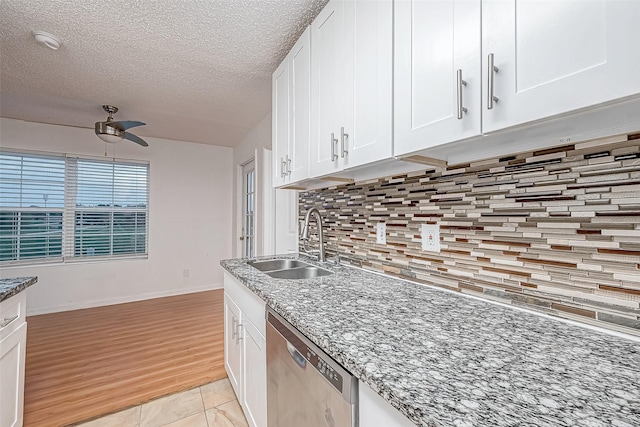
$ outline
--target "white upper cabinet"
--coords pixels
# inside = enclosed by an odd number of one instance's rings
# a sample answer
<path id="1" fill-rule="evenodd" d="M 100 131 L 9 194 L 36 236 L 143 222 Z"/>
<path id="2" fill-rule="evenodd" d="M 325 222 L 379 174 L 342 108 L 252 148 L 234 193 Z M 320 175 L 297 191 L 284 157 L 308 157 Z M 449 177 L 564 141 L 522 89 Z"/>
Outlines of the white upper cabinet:
<path id="1" fill-rule="evenodd" d="M 272 133 L 273 185 L 276 187 L 285 184 L 286 170 L 286 159 L 289 154 L 290 131 L 289 102 L 290 102 L 289 87 L 289 68 L 287 59 L 285 59 L 276 70 L 273 74 L 272 81 Z"/>
<path id="2" fill-rule="evenodd" d="M 308 27 L 273 74 L 272 83 L 272 116 L 273 178 L 274 186 L 278 186 L 308 178 L 310 128 L 311 48 L 310 31 Z"/>
<path id="3" fill-rule="evenodd" d="M 310 175 L 314 177 L 323 175 L 340 169 L 340 153 L 339 141 L 342 137 L 339 133 L 344 119 L 344 96 L 346 51 L 344 37 L 344 2 L 340 0 L 333 0 L 326 5 L 311 25 L 313 45 L 312 50 L 312 88 L 311 92 L 312 136 L 310 148 Z"/>
<path id="4" fill-rule="evenodd" d="M 345 1 L 345 45 L 348 49 L 345 61 L 345 106 L 344 115 L 345 139 L 344 168 L 354 167 L 388 158 L 393 155 L 392 132 L 393 80 L 393 5 L 391 0 L 365 1 Z"/>
<path id="5" fill-rule="evenodd" d="M 331 0 L 312 23 L 312 133 L 310 159 L 310 176 L 315 177 L 391 157 L 392 153 L 392 4 L 391 0 L 373 1 Z"/>
<path id="6" fill-rule="evenodd" d="M 483 114 L 483 132 L 489 132 L 587 107 L 640 93 L 640 0 L 597 0 L 581 1 L 563 0 L 545 1 L 523 0 L 482 0 L 482 64 L 484 89 L 482 93 Z"/>
<path id="7" fill-rule="evenodd" d="M 480 0 L 396 0 L 394 17 L 395 23 L 394 58 L 395 63 L 394 90 L 395 115 L 394 120 L 394 155 L 401 155 L 449 142 L 480 135 L 482 114 L 481 107 L 481 7 Z"/>

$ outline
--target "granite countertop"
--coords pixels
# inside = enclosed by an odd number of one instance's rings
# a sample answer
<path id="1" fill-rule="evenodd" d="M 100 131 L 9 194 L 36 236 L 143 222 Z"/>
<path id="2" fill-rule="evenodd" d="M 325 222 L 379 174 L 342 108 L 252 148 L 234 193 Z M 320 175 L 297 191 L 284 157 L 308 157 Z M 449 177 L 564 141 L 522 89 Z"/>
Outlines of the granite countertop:
<path id="1" fill-rule="evenodd" d="M 1 302 L 15 295 L 16 295 L 37 282 L 37 277 L 33 276 L 34 277 L 24 277 L 12 278 L 0 279 L 0 302 Z"/>
<path id="2" fill-rule="evenodd" d="M 336 274 L 319 278 L 300 280 L 275 280 L 247 264 L 247 259 L 221 260 L 223 267 L 326 352 L 419 426 L 601 426 L 640 427 L 640 342 L 504 306 L 346 266 L 335 268 L 322 265 Z M 296 258 L 290 255 L 276 258 Z"/>

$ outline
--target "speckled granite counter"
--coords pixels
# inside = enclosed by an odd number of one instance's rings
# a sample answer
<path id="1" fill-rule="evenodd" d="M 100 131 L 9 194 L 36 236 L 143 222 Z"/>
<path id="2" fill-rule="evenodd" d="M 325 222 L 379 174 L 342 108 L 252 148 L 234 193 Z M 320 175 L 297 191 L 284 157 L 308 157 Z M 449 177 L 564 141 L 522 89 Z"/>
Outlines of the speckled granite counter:
<path id="1" fill-rule="evenodd" d="M 21 292 L 37 282 L 37 277 L 20 277 L 16 278 L 12 278 L 0 279 L 0 302 L 1 302 Z"/>
<path id="2" fill-rule="evenodd" d="M 495 304 L 349 267 L 331 268 L 336 274 L 319 278 L 300 280 L 278 280 L 258 271 L 241 259 L 221 261 L 224 268 L 363 382 L 367 384 L 418 426 L 601 426 L 640 427 L 640 342 L 615 336 Z"/>

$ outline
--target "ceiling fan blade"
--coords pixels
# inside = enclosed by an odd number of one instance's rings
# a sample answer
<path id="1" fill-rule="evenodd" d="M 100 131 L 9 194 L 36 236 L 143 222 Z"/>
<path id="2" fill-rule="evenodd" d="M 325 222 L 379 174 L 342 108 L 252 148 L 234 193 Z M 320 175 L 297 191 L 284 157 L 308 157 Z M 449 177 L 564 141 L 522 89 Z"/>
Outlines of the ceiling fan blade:
<path id="1" fill-rule="evenodd" d="M 108 122 L 108 125 L 123 131 L 134 127 L 146 125 L 146 123 L 138 121 L 111 121 L 113 122 Z"/>
<path id="2" fill-rule="evenodd" d="M 148 143 L 142 139 L 135 135 L 127 132 L 125 132 L 124 137 L 124 139 L 131 141 L 144 147 L 148 147 Z"/>

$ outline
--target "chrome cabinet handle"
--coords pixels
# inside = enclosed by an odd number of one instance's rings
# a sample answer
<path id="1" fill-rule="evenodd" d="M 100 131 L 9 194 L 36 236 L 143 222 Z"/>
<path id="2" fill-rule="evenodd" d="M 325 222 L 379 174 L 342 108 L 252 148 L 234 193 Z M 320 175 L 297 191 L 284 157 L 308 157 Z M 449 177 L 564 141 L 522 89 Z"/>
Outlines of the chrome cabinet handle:
<path id="1" fill-rule="evenodd" d="M 241 329 L 243 325 L 238 323 L 237 326 L 236 338 L 236 342 L 237 346 L 239 343 L 242 339 L 240 331 L 240 327 Z"/>
<path id="2" fill-rule="evenodd" d="M 462 90 L 463 90 L 462 86 L 467 86 L 467 82 L 462 79 L 462 70 L 458 68 L 457 73 L 457 108 L 458 106 L 457 116 L 458 120 L 463 118 L 463 113 L 467 113 L 468 109 L 463 106 L 463 97 Z"/>
<path id="3" fill-rule="evenodd" d="M 498 97 L 494 96 L 494 73 L 498 73 L 499 69 L 498 67 L 494 66 L 494 54 L 492 53 L 488 55 L 488 66 L 487 70 L 488 78 L 488 92 L 487 109 L 493 109 L 494 103 L 499 101 Z"/>
<path id="4" fill-rule="evenodd" d="M 341 157 L 344 158 L 348 153 L 347 146 L 349 146 L 345 144 L 345 137 L 348 138 L 349 136 L 350 135 L 344 132 L 344 127 L 341 127 Z"/>
<path id="5" fill-rule="evenodd" d="M 287 166 L 287 175 L 290 176 L 291 174 L 291 164 L 292 160 L 287 154 L 286 158 Z"/>
<path id="6" fill-rule="evenodd" d="M 237 319 L 234 317 L 232 317 L 232 340 L 236 340 L 236 344 L 237 342 L 237 333 L 238 335 L 237 328 Z"/>
<path id="7" fill-rule="evenodd" d="M 335 152 L 335 145 L 337 144 L 338 140 L 334 138 L 334 133 L 331 133 L 331 161 L 335 161 L 338 157 L 338 156 Z"/>
<path id="8" fill-rule="evenodd" d="M 15 316 L 8 318 L 4 318 L 3 322 L 1 323 L 0 324 L 0 328 L 4 328 L 6 327 L 17 319 L 18 319 L 19 315 L 15 315 Z"/>
<path id="9" fill-rule="evenodd" d="M 286 175 L 285 168 L 286 164 L 284 160 L 285 159 L 281 157 L 281 165 L 280 163 L 281 169 L 281 178 L 284 178 Z"/>

